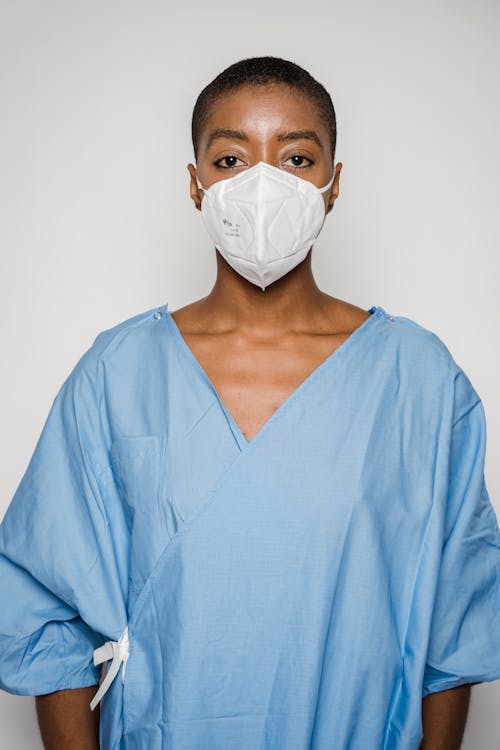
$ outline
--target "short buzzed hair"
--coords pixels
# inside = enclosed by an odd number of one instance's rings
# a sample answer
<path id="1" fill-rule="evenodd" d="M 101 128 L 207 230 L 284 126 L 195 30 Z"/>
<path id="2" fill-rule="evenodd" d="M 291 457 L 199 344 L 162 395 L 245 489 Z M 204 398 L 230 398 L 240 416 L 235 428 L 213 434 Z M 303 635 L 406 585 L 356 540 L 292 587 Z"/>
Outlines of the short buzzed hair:
<path id="1" fill-rule="evenodd" d="M 335 110 L 331 97 L 327 90 L 304 69 L 295 63 L 276 57 L 265 56 L 242 59 L 225 69 L 202 90 L 197 99 L 192 113 L 192 142 L 196 160 L 202 130 L 211 109 L 224 94 L 245 86 L 254 86 L 274 84 L 285 84 L 309 98 L 316 107 L 319 115 L 327 129 L 331 146 L 332 162 L 334 162 L 337 134 Z"/>

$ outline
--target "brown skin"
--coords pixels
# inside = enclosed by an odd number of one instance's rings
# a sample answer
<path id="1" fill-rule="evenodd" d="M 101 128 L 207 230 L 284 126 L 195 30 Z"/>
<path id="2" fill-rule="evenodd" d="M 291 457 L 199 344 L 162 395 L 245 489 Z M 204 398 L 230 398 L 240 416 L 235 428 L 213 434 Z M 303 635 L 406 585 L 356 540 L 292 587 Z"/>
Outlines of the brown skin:
<path id="1" fill-rule="evenodd" d="M 311 272 L 311 250 L 303 261 L 264 291 L 242 277 L 216 251 L 217 275 L 215 284 L 207 296 L 175 311 L 173 317 L 187 343 L 245 436 L 250 441 L 281 404 L 294 392 L 298 385 L 352 334 L 370 315 L 363 308 L 328 295 L 319 289 Z M 327 130 L 313 105 L 282 84 L 262 87 L 244 87 L 223 97 L 207 118 L 199 146 L 197 164 L 199 181 L 207 188 L 215 181 L 229 177 L 261 161 L 297 174 L 321 188 L 332 176 L 332 158 Z M 67 690 L 36 698 L 42 736 L 46 750 L 94 750 L 98 748 L 98 708 L 91 713 L 89 703 L 97 689 L 96 687 L 77 690 Z M 424 738 L 420 750 L 458 750 L 467 712 L 468 686 L 426 696 L 422 703 Z M 332 187 L 324 195 L 326 214 L 331 211 L 339 192 L 339 180 L 342 163 L 337 163 Z M 204 192 L 196 185 L 196 166 L 189 164 L 191 198 L 199 210 Z M 307 138 L 279 139 L 281 135 L 300 130 L 313 130 L 318 136 L 319 144 Z M 210 134 L 218 128 L 243 132 L 247 139 L 223 136 L 208 144 Z"/>
<path id="2" fill-rule="evenodd" d="M 470 700 L 471 684 L 461 686 L 425 696 L 422 701 L 422 714 L 423 738 L 418 750 L 459 750 L 463 738 Z"/>
<path id="3" fill-rule="evenodd" d="M 42 742 L 45 750 L 99 750 L 99 728 L 100 708 L 99 704 L 92 713 L 89 705 L 98 688 L 97 684 L 96 686 L 58 691 L 36 697 L 36 709 Z"/>

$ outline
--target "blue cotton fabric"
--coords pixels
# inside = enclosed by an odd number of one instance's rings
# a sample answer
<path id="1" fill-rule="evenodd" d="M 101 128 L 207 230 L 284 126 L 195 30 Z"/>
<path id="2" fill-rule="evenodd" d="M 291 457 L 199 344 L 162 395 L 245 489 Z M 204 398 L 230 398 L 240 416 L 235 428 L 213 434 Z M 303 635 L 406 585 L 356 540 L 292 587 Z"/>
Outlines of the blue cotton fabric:
<path id="1" fill-rule="evenodd" d="M 245 438 L 181 334 L 165 304 L 136 315 L 99 334 L 74 367 L 56 395 L 26 471 L 0 525 L 0 688 L 18 695 L 36 695 L 99 684 L 103 667 L 93 665 L 93 650 L 129 629 L 130 649 L 124 682 L 119 673 L 101 702 L 100 738 L 102 750 L 417 750 L 422 736 L 421 697 L 466 683 L 500 679 L 500 532 L 484 479 L 486 429 L 482 401 L 440 338 L 412 320 L 372 306 L 370 317 L 297 388 L 250 441 Z"/>

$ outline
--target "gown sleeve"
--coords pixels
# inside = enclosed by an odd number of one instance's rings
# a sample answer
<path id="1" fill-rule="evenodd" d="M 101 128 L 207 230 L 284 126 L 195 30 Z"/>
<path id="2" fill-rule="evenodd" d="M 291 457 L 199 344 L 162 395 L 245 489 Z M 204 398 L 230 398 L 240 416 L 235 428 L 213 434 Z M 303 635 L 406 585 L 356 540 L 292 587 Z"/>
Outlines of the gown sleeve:
<path id="1" fill-rule="evenodd" d="M 93 651 L 106 640 L 86 623 L 80 612 L 81 603 L 88 598 L 95 586 L 92 570 L 100 555 L 100 541 L 105 529 L 105 518 L 95 476 L 95 467 L 92 457 L 98 455 L 99 427 L 96 387 L 85 355 L 73 370 L 56 395 L 29 463 L 0 525 L 0 689 L 19 695 L 38 695 L 64 689 L 98 685 L 101 668 L 93 665 Z"/>
<path id="2" fill-rule="evenodd" d="M 461 370 L 456 378 L 454 416 L 450 449 L 449 479 L 443 543 L 437 589 L 423 683 L 423 696 L 464 684 L 492 681 L 500 678 L 500 535 L 497 517 L 490 501 L 484 475 L 486 427 L 483 405 L 465 374 Z"/>

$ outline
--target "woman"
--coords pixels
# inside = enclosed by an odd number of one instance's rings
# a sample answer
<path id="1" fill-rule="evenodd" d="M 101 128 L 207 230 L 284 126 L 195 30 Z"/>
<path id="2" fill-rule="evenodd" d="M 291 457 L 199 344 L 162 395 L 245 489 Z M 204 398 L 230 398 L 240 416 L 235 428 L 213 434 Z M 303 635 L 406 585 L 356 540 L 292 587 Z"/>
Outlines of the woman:
<path id="1" fill-rule="evenodd" d="M 320 291 L 311 272 L 311 247 L 339 193 L 341 163 L 335 164 L 336 121 L 330 95 L 306 71 L 289 61 L 268 57 L 242 60 L 221 73 L 201 93 L 194 109 L 192 130 L 196 164 L 189 164 L 191 197 L 216 248 L 217 279 L 208 296 L 173 312 L 163 303 L 100 333 L 58 392 L 35 452 L 2 524 L 0 588 L 4 603 L 1 616 L 0 685 L 11 693 L 35 695 L 42 736 L 47 747 L 97 747 L 106 748 L 218 750 L 407 750 L 460 747 L 471 683 L 500 678 L 500 533 L 484 481 L 485 424 L 482 403 L 468 378 L 436 334 L 375 304 L 367 310 Z"/>

